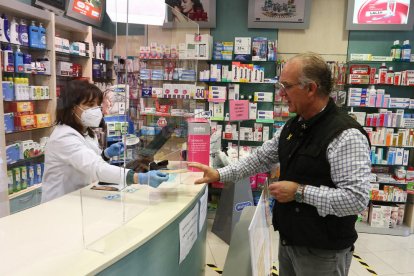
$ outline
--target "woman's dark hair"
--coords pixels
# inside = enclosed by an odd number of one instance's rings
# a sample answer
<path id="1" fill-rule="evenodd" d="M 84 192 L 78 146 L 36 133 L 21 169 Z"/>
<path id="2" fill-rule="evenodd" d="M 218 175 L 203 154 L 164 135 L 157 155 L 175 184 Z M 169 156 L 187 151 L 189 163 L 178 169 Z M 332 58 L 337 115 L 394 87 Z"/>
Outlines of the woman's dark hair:
<path id="1" fill-rule="evenodd" d="M 92 84 L 85 80 L 74 80 L 69 82 L 62 92 L 58 101 L 56 112 L 56 124 L 64 124 L 69 126 L 73 128 L 78 131 L 82 135 L 84 135 L 83 131 L 83 127 L 75 118 L 74 111 L 74 107 L 78 105 L 92 101 L 96 99 L 98 104 L 101 105 L 103 98 L 103 94 L 99 88 L 96 85 Z M 87 132 L 90 137 L 94 137 L 94 133 L 92 129 L 88 127 Z"/>
<path id="2" fill-rule="evenodd" d="M 193 10 L 195 11 L 199 10 L 204 11 L 202 3 L 201 4 L 200 0 L 191 0 L 193 3 Z"/>

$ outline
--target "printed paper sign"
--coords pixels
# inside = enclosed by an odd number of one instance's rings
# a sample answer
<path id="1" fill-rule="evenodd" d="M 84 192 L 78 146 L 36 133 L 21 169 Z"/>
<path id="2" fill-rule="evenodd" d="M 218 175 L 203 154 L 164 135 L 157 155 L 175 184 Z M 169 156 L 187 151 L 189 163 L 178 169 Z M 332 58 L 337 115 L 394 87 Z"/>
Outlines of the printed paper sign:
<path id="1" fill-rule="evenodd" d="M 247 100 L 230 100 L 230 121 L 237 121 L 248 120 L 249 118 L 249 101 Z"/>

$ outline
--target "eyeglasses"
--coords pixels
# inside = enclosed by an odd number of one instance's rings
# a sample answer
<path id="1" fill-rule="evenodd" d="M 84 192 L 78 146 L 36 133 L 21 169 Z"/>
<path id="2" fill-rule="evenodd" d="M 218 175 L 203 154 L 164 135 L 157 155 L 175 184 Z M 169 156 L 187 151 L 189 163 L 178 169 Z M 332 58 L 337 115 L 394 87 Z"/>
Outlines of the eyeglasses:
<path id="1" fill-rule="evenodd" d="M 284 84 L 280 82 L 279 82 L 275 84 L 275 88 L 281 92 L 287 92 L 287 90 L 297 85 L 302 85 L 302 83 L 288 84 Z"/>

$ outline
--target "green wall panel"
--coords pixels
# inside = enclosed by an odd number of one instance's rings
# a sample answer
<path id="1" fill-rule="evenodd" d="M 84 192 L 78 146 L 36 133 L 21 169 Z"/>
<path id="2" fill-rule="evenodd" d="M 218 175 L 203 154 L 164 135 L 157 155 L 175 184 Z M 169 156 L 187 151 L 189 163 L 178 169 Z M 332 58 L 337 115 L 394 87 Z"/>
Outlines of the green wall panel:
<path id="1" fill-rule="evenodd" d="M 239 36 L 252 37 L 263 36 L 273 40 L 277 39 L 277 29 L 249 29 L 247 26 L 248 4 L 248 0 L 216 0 L 216 28 L 211 30 L 211 34 L 215 41 L 234 41 L 234 37 Z"/>

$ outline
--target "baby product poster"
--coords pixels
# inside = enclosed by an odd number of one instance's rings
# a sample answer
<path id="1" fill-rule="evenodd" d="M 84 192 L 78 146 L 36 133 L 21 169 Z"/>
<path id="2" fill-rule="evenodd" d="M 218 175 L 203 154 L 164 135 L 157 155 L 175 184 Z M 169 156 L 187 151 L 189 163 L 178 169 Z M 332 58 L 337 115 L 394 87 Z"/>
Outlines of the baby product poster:
<path id="1" fill-rule="evenodd" d="M 355 0 L 355 3 L 353 17 L 353 23 L 356 24 L 407 24 L 408 16 L 409 16 L 410 0 Z"/>
<path id="2" fill-rule="evenodd" d="M 300 23 L 304 22 L 305 12 L 305 0 L 255 0 L 254 5 L 254 22 L 287 22 Z"/>

